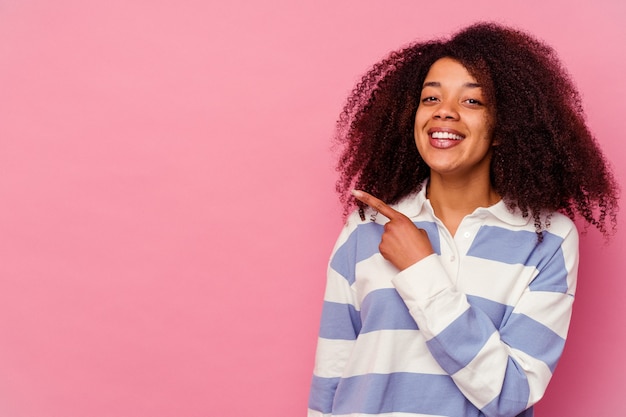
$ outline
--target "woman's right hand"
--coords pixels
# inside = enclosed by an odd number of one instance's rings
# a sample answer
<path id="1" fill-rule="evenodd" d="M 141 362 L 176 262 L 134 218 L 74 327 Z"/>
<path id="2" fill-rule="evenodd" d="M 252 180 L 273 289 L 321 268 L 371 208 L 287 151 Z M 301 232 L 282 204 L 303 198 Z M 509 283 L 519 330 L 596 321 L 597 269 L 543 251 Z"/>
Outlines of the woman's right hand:
<path id="1" fill-rule="evenodd" d="M 408 217 L 392 208 L 382 201 L 366 192 L 358 190 L 353 190 L 352 193 L 356 199 L 366 204 L 390 220 L 385 225 L 379 248 L 381 255 L 395 266 L 401 271 L 418 262 L 424 258 L 434 253 L 431 243 L 425 230 L 418 228 Z"/>

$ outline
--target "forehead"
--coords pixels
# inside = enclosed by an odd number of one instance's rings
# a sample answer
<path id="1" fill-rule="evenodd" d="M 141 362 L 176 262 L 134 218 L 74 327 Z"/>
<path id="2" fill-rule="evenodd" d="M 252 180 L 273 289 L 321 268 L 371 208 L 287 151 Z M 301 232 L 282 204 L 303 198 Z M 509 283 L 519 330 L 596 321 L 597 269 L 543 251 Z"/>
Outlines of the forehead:
<path id="1" fill-rule="evenodd" d="M 431 85 L 435 82 L 441 85 L 458 85 L 473 84 L 473 88 L 478 86 L 476 78 L 472 75 L 470 73 L 466 67 L 458 61 L 449 57 L 444 57 L 434 62 L 431 66 L 427 74 L 424 82 L 424 86 Z"/>

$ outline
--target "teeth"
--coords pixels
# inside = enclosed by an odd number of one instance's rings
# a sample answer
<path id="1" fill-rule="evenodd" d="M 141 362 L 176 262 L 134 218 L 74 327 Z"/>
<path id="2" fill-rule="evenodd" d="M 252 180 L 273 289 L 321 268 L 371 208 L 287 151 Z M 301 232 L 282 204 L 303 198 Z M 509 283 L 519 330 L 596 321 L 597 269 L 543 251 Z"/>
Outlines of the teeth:
<path id="1" fill-rule="evenodd" d="M 435 139 L 443 139 L 462 140 L 463 138 L 464 137 L 447 132 L 433 132 L 431 136 Z"/>

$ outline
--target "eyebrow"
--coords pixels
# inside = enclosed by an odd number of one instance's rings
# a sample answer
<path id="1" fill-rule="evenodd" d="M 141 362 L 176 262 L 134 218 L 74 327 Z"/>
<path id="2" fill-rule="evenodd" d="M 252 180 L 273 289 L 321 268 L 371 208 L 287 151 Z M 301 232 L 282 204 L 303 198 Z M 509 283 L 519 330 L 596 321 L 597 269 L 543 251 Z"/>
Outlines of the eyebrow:
<path id="1" fill-rule="evenodd" d="M 441 83 L 436 81 L 429 81 L 431 82 L 426 82 L 423 84 L 423 88 L 426 87 L 441 87 Z M 481 88 L 482 86 L 478 83 L 473 83 L 469 82 L 463 84 L 463 87 L 472 88 Z"/>

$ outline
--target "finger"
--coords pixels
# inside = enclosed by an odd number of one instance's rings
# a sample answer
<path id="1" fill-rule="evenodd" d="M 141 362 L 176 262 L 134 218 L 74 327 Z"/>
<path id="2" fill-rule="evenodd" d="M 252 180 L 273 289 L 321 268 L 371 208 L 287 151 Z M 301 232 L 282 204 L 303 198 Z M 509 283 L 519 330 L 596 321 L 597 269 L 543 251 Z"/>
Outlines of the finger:
<path id="1" fill-rule="evenodd" d="M 351 192 L 356 199 L 366 204 L 383 215 L 391 220 L 400 216 L 404 216 L 401 213 L 395 210 L 379 199 L 366 192 L 359 190 L 352 190 Z"/>

